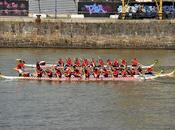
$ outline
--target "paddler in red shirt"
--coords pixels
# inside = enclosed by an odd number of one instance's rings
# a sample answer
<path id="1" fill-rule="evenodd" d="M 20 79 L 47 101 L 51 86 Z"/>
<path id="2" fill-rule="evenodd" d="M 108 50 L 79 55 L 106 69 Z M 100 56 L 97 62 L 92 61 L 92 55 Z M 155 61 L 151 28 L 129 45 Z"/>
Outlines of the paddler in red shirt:
<path id="1" fill-rule="evenodd" d="M 151 75 L 155 75 L 153 73 L 153 69 L 154 68 L 151 67 L 147 68 L 145 75 L 146 74 Z"/>
<path id="2" fill-rule="evenodd" d="M 72 66 L 72 62 L 71 58 L 68 58 L 66 61 L 66 65 L 67 67 L 71 67 Z"/>
<path id="3" fill-rule="evenodd" d="M 131 64 L 133 67 L 137 67 L 139 63 L 137 59 L 138 58 L 135 58 L 131 60 Z"/>
<path id="4" fill-rule="evenodd" d="M 89 78 L 90 76 L 90 70 L 87 68 L 86 67 L 84 71 L 85 73 L 85 78 Z"/>
<path id="5" fill-rule="evenodd" d="M 64 73 L 65 77 L 71 78 L 71 76 L 72 72 L 70 68 L 68 67 L 67 69 L 66 67 Z"/>
<path id="6" fill-rule="evenodd" d="M 127 77 L 127 70 L 125 69 L 124 68 L 121 72 L 122 77 Z"/>
<path id="7" fill-rule="evenodd" d="M 115 58 L 113 62 L 113 67 L 119 67 L 119 61 Z"/>
<path id="8" fill-rule="evenodd" d="M 63 67 L 64 67 L 64 61 L 61 57 L 58 61 L 58 66 Z"/>
<path id="9" fill-rule="evenodd" d="M 62 78 L 62 73 L 60 68 L 56 67 L 55 68 L 55 73 L 56 77 Z"/>
<path id="10" fill-rule="evenodd" d="M 113 75 L 115 78 L 118 77 L 119 73 L 119 71 L 116 67 L 113 71 Z"/>
<path id="11" fill-rule="evenodd" d="M 100 76 L 100 72 L 98 68 L 95 68 L 93 72 L 94 78 L 99 78 Z"/>
<path id="12" fill-rule="evenodd" d="M 104 61 L 101 59 L 99 59 L 98 64 L 99 67 L 104 67 Z"/>
<path id="13" fill-rule="evenodd" d="M 45 72 L 43 70 L 40 66 L 39 62 L 37 62 L 36 65 L 36 76 L 40 78 L 42 77 Z"/>
<path id="14" fill-rule="evenodd" d="M 88 67 L 89 65 L 89 60 L 88 59 L 84 59 L 82 63 L 82 67 Z"/>
<path id="15" fill-rule="evenodd" d="M 112 66 L 113 63 L 112 62 L 110 59 L 107 59 L 107 64 L 108 66 Z"/>
<path id="16" fill-rule="evenodd" d="M 79 78 L 81 77 L 81 73 L 79 69 L 77 68 L 76 68 L 73 73 L 74 77 Z"/>
<path id="17" fill-rule="evenodd" d="M 23 76 L 24 70 L 24 64 L 25 62 L 24 61 L 20 59 L 16 59 L 18 63 L 17 64 L 15 68 L 13 69 L 16 70 L 19 74 L 19 76 Z"/>
<path id="18" fill-rule="evenodd" d="M 76 57 L 74 64 L 75 67 L 80 67 L 81 65 L 81 63 L 79 59 L 77 58 Z"/>
<path id="19" fill-rule="evenodd" d="M 127 63 L 126 59 L 122 59 L 121 63 L 121 67 L 127 68 L 125 67 L 127 67 Z"/>
<path id="20" fill-rule="evenodd" d="M 109 75 L 109 72 L 105 67 L 103 70 L 103 75 L 106 79 Z"/>
<path id="21" fill-rule="evenodd" d="M 92 67 L 96 67 L 96 61 L 93 57 L 90 64 Z"/>
<path id="22" fill-rule="evenodd" d="M 51 69 L 48 69 L 45 71 L 48 77 L 51 78 L 53 77 L 53 73 Z"/>

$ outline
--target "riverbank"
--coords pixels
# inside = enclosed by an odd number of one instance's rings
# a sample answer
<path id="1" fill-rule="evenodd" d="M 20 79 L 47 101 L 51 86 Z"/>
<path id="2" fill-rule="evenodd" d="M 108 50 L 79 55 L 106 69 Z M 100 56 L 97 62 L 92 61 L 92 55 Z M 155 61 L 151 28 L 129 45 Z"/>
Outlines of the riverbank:
<path id="1" fill-rule="evenodd" d="M 169 49 L 175 49 L 175 20 L 120 20 L 104 18 L 96 18 L 74 19 L 42 19 L 40 23 L 36 23 L 35 19 L 27 17 L 0 17 L 0 47 L 30 47 L 34 48 L 38 47 L 42 47 L 71 48 L 153 48 L 160 49 L 158 48 Z"/>

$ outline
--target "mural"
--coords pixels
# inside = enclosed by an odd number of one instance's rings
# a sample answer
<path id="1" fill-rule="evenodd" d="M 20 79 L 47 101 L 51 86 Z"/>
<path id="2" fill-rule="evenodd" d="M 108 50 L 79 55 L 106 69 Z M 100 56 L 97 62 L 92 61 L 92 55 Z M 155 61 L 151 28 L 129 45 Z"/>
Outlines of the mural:
<path id="1" fill-rule="evenodd" d="M 89 16 L 94 17 L 92 16 L 98 17 L 96 16 L 102 17 L 109 16 L 111 14 L 115 14 L 116 12 L 115 5 L 116 5 L 115 3 L 105 2 L 99 2 L 101 3 L 95 2 L 79 2 L 78 5 L 78 13 L 81 14 L 86 14 L 84 15 Z"/>
<path id="2" fill-rule="evenodd" d="M 27 16 L 28 14 L 28 1 L 24 1 L 8 0 L 0 0 L 0 15 L 7 16 Z"/>

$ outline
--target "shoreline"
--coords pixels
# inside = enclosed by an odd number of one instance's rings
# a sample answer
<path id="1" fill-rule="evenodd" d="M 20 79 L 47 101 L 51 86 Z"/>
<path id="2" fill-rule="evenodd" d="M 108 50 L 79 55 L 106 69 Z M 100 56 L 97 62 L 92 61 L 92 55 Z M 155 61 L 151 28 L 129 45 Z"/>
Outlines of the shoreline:
<path id="1" fill-rule="evenodd" d="M 24 17 L 0 17 L 0 47 L 3 48 L 65 48 L 75 48 L 96 49 L 100 48 L 109 49 L 143 49 L 175 49 L 175 20 L 158 20 L 154 19 L 136 20 L 121 20 L 105 18 L 99 18 L 69 19 L 41 19 L 41 23 L 36 23 L 34 18 Z"/>

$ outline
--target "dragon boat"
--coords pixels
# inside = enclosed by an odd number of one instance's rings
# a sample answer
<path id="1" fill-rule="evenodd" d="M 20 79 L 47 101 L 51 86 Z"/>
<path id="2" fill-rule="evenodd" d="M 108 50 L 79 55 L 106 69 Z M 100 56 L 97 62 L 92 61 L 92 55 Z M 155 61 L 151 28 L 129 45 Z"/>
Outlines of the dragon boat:
<path id="1" fill-rule="evenodd" d="M 48 81 L 83 81 L 81 82 L 86 81 L 138 81 L 151 80 L 161 77 L 172 77 L 174 75 L 175 71 L 175 68 L 172 72 L 168 73 L 162 73 L 162 71 L 159 73 L 152 75 L 134 75 L 132 78 L 131 76 L 125 77 L 121 77 L 121 76 L 114 78 L 115 77 L 102 78 L 104 77 L 98 78 L 82 78 L 84 77 L 80 78 L 60 78 L 52 77 L 54 78 L 42 77 L 41 78 L 35 77 L 25 77 L 11 76 L 7 76 L 0 73 L 0 78 L 4 79 L 13 80 L 31 80 Z"/>

